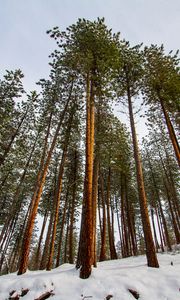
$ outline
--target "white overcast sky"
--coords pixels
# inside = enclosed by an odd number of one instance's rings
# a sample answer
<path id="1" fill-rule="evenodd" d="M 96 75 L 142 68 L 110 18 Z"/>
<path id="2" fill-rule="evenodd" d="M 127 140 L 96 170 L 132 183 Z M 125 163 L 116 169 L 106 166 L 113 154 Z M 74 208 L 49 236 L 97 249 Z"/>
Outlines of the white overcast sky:
<path id="1" fill-rule="evenodd" d="M 82 0 L 0 0 L 0 78 L 4 73 L 5 69 L 12 70 L 19 68 L 24 72 L 25 78 L 24 82 L 26 90 L 30 90 L 35 89 L 35 82 L 42 78 L 47 78 L 49 73 L 48 60 L 48 56 L 55 47 L 55 42 L 46 35 L 46 30 L 56 26 L 63 30 L 68 26 L 76 22 L 78 18 L 84 18 L 93 20 L 99 17 L 105 17 L 106 23 L 114 32 L 121 31 L 121 37 L 129 40 L 132 44 L 143 43 L 149 46 L 151 43 L 158 44 L 163 43 L 168 51 L 172 49 L 176 50 L 180 48 L 180 0 Z"/>

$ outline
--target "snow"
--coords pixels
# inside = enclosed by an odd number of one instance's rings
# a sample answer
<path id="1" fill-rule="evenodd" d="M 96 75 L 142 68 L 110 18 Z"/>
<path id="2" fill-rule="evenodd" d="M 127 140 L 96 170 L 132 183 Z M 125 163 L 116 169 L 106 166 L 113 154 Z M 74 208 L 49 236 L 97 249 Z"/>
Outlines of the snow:
<path id="1" fill-rule="evenodd" d="M 77 271 L 73 265 L 65 264 L 51 271 L 30 271 L 20 276 L 18 276 L 14 273 L 0 277 L 0 300 L 5 300 L 9 298 L 9 292 L 15 290 L 20 294 L 22 289 L 29 289 L 29 292 L 25 296 L 19 299 L 28 300 L 32 300 L 37 298 L 45 292 L 53 290 L 54 296 L 48 298 L 54 300 L 81 300 L 85 299 L 100 300 L 106 299 L 107 295 L 112 295 L 112 300 L 132 300 L 136 298 L 127 290 L 130 289 L 137 291 L 140 296 L 140 300 L 180 300 L 180 254 L 173 255 L 171 254 L 158 254 L 158 258 L 160 265 L 160 269 L 151 268 L 147 267 L 145 256 L 132 257 L 128 258 L 98 263 L 98 267 L 93 269 L 91 277 L 85 280 L 79 278 L 79 271 Z"/>

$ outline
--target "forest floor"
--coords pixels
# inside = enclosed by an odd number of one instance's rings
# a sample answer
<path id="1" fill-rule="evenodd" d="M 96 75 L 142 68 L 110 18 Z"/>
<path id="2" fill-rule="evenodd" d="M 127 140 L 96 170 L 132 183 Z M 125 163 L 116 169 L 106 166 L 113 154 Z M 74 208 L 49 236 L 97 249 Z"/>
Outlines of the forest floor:
<path id="1" fill-rule="evenodd" d="M 180 300 L 180 253 L 174 252 L 172 253 L 158 254 L 158 258 L 160 266 L 160 269 L 151 268 L 147 267 L 145 256 L 132 257 L 123 259 L 98 263 L 98 267 L 93 269 L 91 277 L 85 280 L 79 279 L 79 273 L 73 265 L 65 264 L 51 271 L 28 271 L 25 275 L 18 276 L 14 273 L 0 277 L 0 300 L 15 299 L 29 300 L 40 299 L 47 299 L 49 294 L 49 299 L 56 300 L 83 300 L 87 299 L 98 300 L 131 300 L 135 299 L 146 300 Z M 17 294 L 22 295 L 18 298 Z"/>

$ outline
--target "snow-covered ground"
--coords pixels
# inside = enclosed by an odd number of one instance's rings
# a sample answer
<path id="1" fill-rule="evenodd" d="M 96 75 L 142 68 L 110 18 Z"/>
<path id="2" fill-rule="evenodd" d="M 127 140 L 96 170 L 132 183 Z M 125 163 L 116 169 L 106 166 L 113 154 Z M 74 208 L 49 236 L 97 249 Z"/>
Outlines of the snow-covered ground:
<path id="1" fill-rule="evenodd" d="M 148 268 L 146 264 L 146 260 L 145 256 L 134 257 L 112 261 L 109 261 L 98 263 L 98 268 L 93 269 L 91 277 L 89 279 L 83 280 L 79 278 L 79 271 L 75 270 L 74 266 L 69 264 L 65 264 L 51 271 L 29 271 L 25 274 L 17 277 L 16 273 L 5 275 L 0 277 L 0 300 L 4 300 L 9 299 L 9 292 L 16 290 L 20 295 L 22 289 L 29 289 L 29 292 L 25 296 L 19 299 L 26 300 L 33 300 L 39 297 L 46 292 L 53 290 L 54 296 L 48 298 L 54 300 L 81 300 L 85 299 L 100 300 L 108 299 L 115 300 L 131 300 L 135 299 L 128 289 L 138 291 L 140 300 L 180 300 L 180 254 L 173 255 L 171 254 L 158 254 L 158 258 L 160 265 L 160 269 Z"/>

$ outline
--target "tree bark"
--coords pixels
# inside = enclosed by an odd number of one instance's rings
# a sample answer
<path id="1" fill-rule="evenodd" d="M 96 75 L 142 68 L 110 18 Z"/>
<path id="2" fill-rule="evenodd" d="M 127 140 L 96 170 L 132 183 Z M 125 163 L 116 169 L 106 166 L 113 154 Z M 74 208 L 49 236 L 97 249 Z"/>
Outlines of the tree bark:
<path id="1" fill-rule="evenodd" d="M 165 179 L 163 180 L 164 182 L 164 184 L 166 192 L 168 202 L 170 210 L 170 212 L 172 220 L 172 224 L 174 229 L 174 233 L 176 238 L 176 243 L 179 244 L 180 242 L 180 234 L 177 224 L 174 213 L 172 206 L 171 200 L 167 184 L 166 183 Z"/>
<path id="2" fill-rule="evenodd" d="M 44 218 L 42 226 L 40 235 L 38 245 L 36 256 L 35 261 L 35 269 L 39 269 L 40 255 L 41 246 L 44 232 L 48 216 L 48 212 L 47 209 L 44 215 Z"/>
<path id="3" fill-rule="evenodd" d="M 154 211 L 152 207 L 151 209 L 151 218 L 153 227 L 154 237 L 156 248 L 156 250 L 158 253 L 159 245 L 157 237 L 155 224 L 154 217 Z"/>
<path id="4" fill-rule="evenodd" d="M 105 203 L 104 190 L 104 186 L 102 174 L 100 171 L 100 180 L 101 196 L 102 203 L 103 217 L 102 224 L 101 241 L 101 245 L 100 256 L 99 261 L 105 261 L 106 259 L 106 226 L 107 222 L 106 217 L 106 210 Z"/>
<path id="5" fill-rule="evenodd" d="M 161 245 L 161 249 L 163 253 L 164 251 L 164 244 L 162 234 L 163 234 L 161 229 L 160 222 L 161 222 L 159 214 L 157 207 L 156 208 L 156 212 L 158 227 L 159 233 Z"/>
<path id="6" fill-rule="evenodd" d="M 147 149 L 146 150 L 147 156 L 149 168 L 150 168 L 151 176 L 153 185 L 154 185 L 155 192 L 157 197 L 157 200 L 160 212 L 162 219 L 164 229 L 166 238 L 166 242 L 168 247 L 169 252 L 170 251 L 172 250 L 168 231 L 165 217 L 163 211 L 160 198 L 158 187 L 156 183 L 156 182 L 154 174 L 152 165 L 150 159 L 149 153 Z"/>
<path id="7" fill-rule="evenodd" d="M 74 110 L 74 106 L 71 110 L 70 116 L 68 122 L 68 127 L 66 131 L 66 133 L 63 150 L 61 161 L 59 168 L 59 170 L 56 194 L 55 198 L 56 202 L 55 213 L 53 228 L 51 240 L 50 250 L 49 257 L 46 270 L 51 270 L 53 261 L 54 249 L 55 244 L 56 232 L 59 215 L 59 210 L 60 202 L 61 198 L 62 184 L 64 169 L 66 161 L 67 155 L 68 146 L 71 130 L 73 118 Z"/>
<path id="8" fill-rule="evenodd" d="M 54 213 L 55 212 L 51 211 L 50 218 L 48 226 L 48 230 L 47 231 L 45 243 L 43 252 L 40 265 L 40 270 L 44 270 L 46 268 L 47 260 L 49 249 L 50 243 L 50 239 L 52 228 L 53 223 Z"/>
<path id="9" fill-rule="evenodd" d="M 127 226 L 126 214 L 125 203 L 125 180 L 124 175 L 121 171 L 121 211 L 122 227 L 122 231 L 124 242 L 124 253 L 125 257 L 126 257 L 130 256 L 129 249 L 128 237 Z"/>
<path id="10" fill-rule="evenodd" d="M 171 141 L 173 146 L 177 161 L 179 165 L 180 168 L 180 149 L 177 138 L 176 139 L 176 135 L 172 124 L 167 111 L 165 107 L 164 102 L 160 95 L 159 96 L 161 106 L 166 122 L 166 123 L 168 130 Z"/>
<path id="11" fill-rule="evenodd" d="M 20 265 L 17 275 L 20 275 L 26 272 L 28 265 L 30 246 L 30 244 L 34 226 L 35 219 L 37 214 L 38 207 L 41 196 L 45 182 L 49 165 L 51 158 L 57 139 L 64 117 L 68 107 L 69 102 L 71 98 L 72 89 L 73 87 L 73 83 L 70 90 L 70 94 L 63 111 L 62 112 L 60 120 L 56 129 L 56 131 L 49 151 L 47 157 L 42 174 L 41 181 L 39 185 L 38 190 L 36 197 L 27 226 L 23 244 L 22 247 L 22 251 Z"/>
<path id="12" fill-rule="evenodd" d="M 129 200 L 128 197 L 128 190 L 127 179 L 125 175 L 125 189 L 126 203 L 127 217 L 127 221 L 130 235 L 132 247 L 132 251 L 134 256 L 138 255 L 137 254 L 137 246 L 136 235 L 136 231 L 134 221 L 134 214 L 133 210 L 132 205 Z"/>
<path id="13" fill-rule="evenodd" d="M 59 213 L 59 209 L 61 197 L 62 183 L 64 168 L 67 155 L 67 153 L 68 139 L 65 143 L 62 155 L 61 162 L 59 168 L 58 180 L 57 184 L 57 188 L 55 198 L 55 204 L 56 202 L 55 209 L 55 213 L 53 227 L 50 246 L 50 251 L 47 265 L 46 270 L 50 271 L 52 267 L 54 251 L 55 242 L 57 225 L 58 221 Z"/>
<path id="14" fill-rule="evenodd" d="M 67 188 L 66 196 L 64 206 L 62 220 L 62 222 L 60 230 L 59 239 L 58 246 L 58 250 L 56 260 L 56 267 L 59 267 L 60 263 L 60 257 L 62 245 L 63 234 L 65 222 L 66 215 L 67 211 L 67 207 L 69 194 L 69 188 Z"/>
<path id="15" fill-rule="evenodd" d="M 128 99 L 129 113 L 131 128 L 133 144 L 134 151 L 134 155 L 136 167 L 136 172 L 138 188 L 141 215 L 142 219 L 144 236 L 146 247 L 146 254 L 148 266 L 158 268 L 159 266 L 157 258 L 151 230 L 149 217 L 148 212 L 147 201 L 145 192 L 143 175 L 140 157 L 137 139 L 135 126 L 133 112 L 131 96 L 130 87 L 129 89 L 129 84 L 127 81 L 127 95 Z"/>
<path id="16" fill-rule="evenodd" d="M 111 177 L 111 170 L 110 166 L 108 171 L 107 188 L 107 196 L 106 200 L 107 208 L 107 217 L 108 233 L 109 241 L 110 253 L 111 259 L 117 259 L 117 255 L 114 243 L 114 236 L 113 238 L 114 232 L 112 232 L 110 216 L 110 193 Z"/>
<path id="17" fill-rule="evenodd" d="M 93 216 L 93 251 L 93 263 L 94 267 L 97 267 L 97 261 L 96 244 L 96 221 L 97 203 L 98 185 L 98 181 L 99 167 L 99 163 L 98 154 L 96 153 L 94 162 L 93 177 L 93 185 L 92 198 Z"/>
<path id="18" fill-rule="evenodd" d="M 38 133 L 33 144 L 33 146 L 31 150 L 30 154 L 26 163 L 22 174 L 20 178 L 19 183 L 16 189 L 15 193 L 13 197 L 12 205 L 11 205 L 7 220 L 6 221 L 1 232 L 0 239 L 0 244 L 4 236 L 6 236 L 6 233 L 8 229 L 8 227 L 11 223 L 16 213 L 17 209 L 19 206 L 18 204 L 20 191 L 25 179 L 32 156 L 34 152 L 37 141 L 39 135 L 39 131 Z M 1 243 L 1 247 L 3 246 Z"/>
<path id="19" fill-rule="evenodd" d="M 71 204 L 71 214 L 70 218 L 69 235 L 69 263 L 72 264 L 74 263 L 74 255 L 73 244 L 74 236 L 74 223 L 75 205 L 76 194 L 77 186 L 77 182 L 76 184 L 77 178 L 77 171 L 78 165 L 77 156 L 78 154 L 76 149 L 74 152 L 74 158 L 73 175 L 73 180 L 72 185 L 73 183 L 73 188 Z"/>
<path id="20" fill-rule="evenodd" d="M 67 263 L 68 261 L 68 244 L 69 230 L 69 213 L 68 213 L 67 217 L 67 221 L 66 232 L 65 237 L 64 252 L 64 259 L 63 263 Z"/>
<path id="21" fill-rule="evenodd" d="M 92 189 L 93 167 L 93 159 L 94 153 L 93 155 L 94 141 L 94 98 L 93 85 L 91 80 L 89 74 L 87 75 L 86 94 L 86 153 L 85 174 L 84 197 L 84 203 L 83 208 L 84 212 L 82 214 L 84 218 L 81 229 L 82 233 L 81 237 L 82 237 L 80 246 L 81 248 L 81 256 L 80 260 L 81 264 L 80 273 L 80 278 L 85 279 L 89 277 L 91 273 L 91 268 L 93 261 L 92 257 L 93 249 L 92 250 L 93 244 L 93 225 L 92 227 L 93 222 L 92 217 L 93 217 L 92 210 Z"/>

